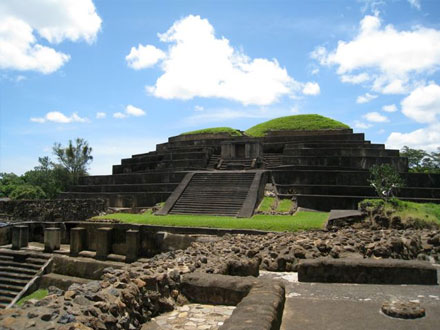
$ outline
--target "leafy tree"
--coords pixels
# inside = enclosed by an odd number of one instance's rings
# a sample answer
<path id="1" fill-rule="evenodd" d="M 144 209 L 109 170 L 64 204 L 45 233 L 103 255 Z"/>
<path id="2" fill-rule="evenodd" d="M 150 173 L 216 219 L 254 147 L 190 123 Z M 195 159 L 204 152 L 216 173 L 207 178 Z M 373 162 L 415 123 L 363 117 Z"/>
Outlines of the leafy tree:
<path id="1" fill-rule="evenodd" d="M 404 181 L 400 176 L 396 169 L 389 164 L 383 164 L 379 165 L 375 165 L 370 168 L 370 177 L 369 182 L 371 186 L 375 189 L 379 197 L 386 201 L 387 201 L 392 197 L 394 197 L 394 190 L 404 186 Z"/>
<path id="2" fill-rule="evenodd" d="M 440 147 L 438 148 L 438 152 L 429 153 L 424 150 L 418 149 L 412 149 L 406 146 L 404 146 L 401 151 L 401 156 L 408 158 L 408 164 L 410 172 L 425 173 L 440 173 Z"/>
<path id="3" fill-rule="evenodd" d="M 91 155 L 92 149 L 88 144 L 86 140 L 79 138 L 77 138 L 74 145 L 70 139 L 68 145 L 65 149 L 60 143 L 55 143 L 53 147 L 53 152 L 57 157 L 61 165 L 69 172 L 71 176 L 71 184 L 77 184 L 80 176 L 83 176 L 87 174 L 87 165 L 94 159 Z"/>
<path id="4" fill-rule="evenodd" d="M 46 194 L 45 193 L 40 187 L 27 184 L 23 184 L 18 186 L 11 192 L 11 193 L 9 197 L 12 199 L 42 199 L 46 198 Z"/>
<path id="5" fill-rule="evenodd" d="M 24 184 L 24 182 L 22 178 L 13 173 L 0 173 L 0 197 L 9 197 L 10 194 L 19 186 L 23 184 Z"/>

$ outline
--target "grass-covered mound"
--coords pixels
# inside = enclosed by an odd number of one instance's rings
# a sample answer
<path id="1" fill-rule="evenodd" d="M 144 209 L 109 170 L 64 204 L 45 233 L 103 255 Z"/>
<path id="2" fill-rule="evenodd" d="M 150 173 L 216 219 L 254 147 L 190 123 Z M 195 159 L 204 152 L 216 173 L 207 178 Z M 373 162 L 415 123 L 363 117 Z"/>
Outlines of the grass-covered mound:
<path id="1" fill-rule="evenodd" d="M 404 201 L 394 198 L 387 201 L 380 199 L 369 199 L 362 201 L 359 205 L 360 209 L 370 215 L 370 217 L 380 216 L 381 220 L 388 219 L 392 226 L 394 221 L 396 218 L 403 227 L 414 227 L 419 228 L 435 226 L 440 226 L 440 205 L 431 203 L 419 203 Z"/>
<path id="2" fill-rule="evenodd" d="M 212 128 L 209 128 L 191 131 L 183 133 L 180 135 L 205 134 L 218 134 L 225 133 L 230 135 L 231 136 L 241 136 L 243 135 L 239 130 L 228 127 L 216 127 Z"/>
<path id="3" fill-rule="evenodd" d="M 350 127 L 343 123 L 317 114 L 307 114 L 303 115 L 297 115 L 282 117 L 270 120 L 254 126 L 245 131 L 245 134 L 249 136 L 260 137 L 267 135 L 268 131 L 293 130 L 321 130 L 344 129 L 349 129 Z"/>

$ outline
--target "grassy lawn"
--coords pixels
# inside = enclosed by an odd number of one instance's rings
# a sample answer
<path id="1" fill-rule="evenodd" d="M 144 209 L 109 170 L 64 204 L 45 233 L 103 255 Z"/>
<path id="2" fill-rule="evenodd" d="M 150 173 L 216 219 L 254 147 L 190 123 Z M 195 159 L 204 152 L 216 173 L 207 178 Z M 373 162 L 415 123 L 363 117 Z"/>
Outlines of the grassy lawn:
<path id="1" fill-rule="evenodd" d="M 181 134 L 181 135 L 198 134 L 210 134 L 223 133 L 227 133 L 231 136 L 241 136 L 243 135 L 239 130 L 228 127 L 215 127 L 213 128 L 209 128 L 192 131 L 186 132 Z"/>
<path id="2" fill-rule="evenodd" d="M 276 211 L 278 212 L 285 213 L 290 212 L 290 209 L 291 211 L 293 205 L 293 201 L 288 199 L 283 199 L 279 201 Z"/>
<path id="3" fill-rule="evenodd" d="M 265 136 L 269 131 L 274 130 L 310 130 L 333 129 L 346 129 L 351 128 L 345 124 L 340 122 L 320 115 L 314 114 L 309 114 L 307 115 L 297 115 L 282 117 L 267 121 L 260 124 L 254 126 L 245 131 L 246 135 L 251 136 L 258 137 Z"/>
<path id="4" fill-rule="evenodd" d="M 360 203 L 367 205 L 372 209 L 382 207 L 385 214 L 391 214 L 390 217 L 397 216 L 401 217 L 402 221 L 406 221 L 410 218 L 429 222 L 435 222 L 440 224 L 440 204 L 426 203 L 418 203 L 393 199 L 386 203 L 382 200 L 378 199 L 371 199 L 369 200 L 365 200 Z"/>
<path id="5" fill-rule="evenodd" d="M 268 231 L 292 231 L 314 229 L 321 229 L 328 217 L 328 213 L 322 212 L 299 212 L 292 216 L 282 216 L 256 215 L 251 218 L 239 218 L 215 216 L 191 215 L 178 215 L 156 216 L 148 212 L 141 214 L 134 214 L 120 213 L 102 216 L 94 217 L 93 220 L 104 219 L 116 219 L 126 223 L 131 223 L 155 225 L 191 227 L 201 227 L 231 229 L 250 229 Z"/>
<path id="6" fill-rule="evenodd" d="M 27 301 L 31 299 L 35 299 L 39 300 L 42 299 L 48 295 L 48 290 L 46 289 L 39 289 L 31 294 L 20 299 L 17 303 L 17 305 L 21 306 L 23 304 Z"/>
<path id="7" fill-rule="evenodd" d="M 259 211 L 264 212 L 268 212 L 272 211 L 274 206 L 276 202 L 276 198 L 272 197 L 264 197 L 258 209 Z"/>

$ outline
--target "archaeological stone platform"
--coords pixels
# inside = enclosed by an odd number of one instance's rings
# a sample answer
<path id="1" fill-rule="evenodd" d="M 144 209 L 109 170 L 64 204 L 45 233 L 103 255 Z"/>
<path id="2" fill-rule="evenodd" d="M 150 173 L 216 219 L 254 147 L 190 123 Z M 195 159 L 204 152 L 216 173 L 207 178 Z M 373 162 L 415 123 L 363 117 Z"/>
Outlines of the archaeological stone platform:
<path id="1" fill-rule="evenodd" d="M 376 197 L 374 189 L 368 183 L 370 167 L 376 164 L 389 164 L 396 168 L 407 184 L 396 193 L 399 198 L 410 201 L 440 203 L 440 174 L 408 173 L 408 160 L 400 156 L 398 150 L 386 149 L 383 144 L 375 144 L 365 140 L 363 133 L 355 133 L 350 129 L 306 131 L 273 131 L 261 138 L 233 137 L 226 134 L 196 134 L 171 137 L 166 143 L 158 144 L 155 151 L 136 155 L 122 160 L 120 165 L 114 165 L 112 175 L 89 176 L 80 178 L 80 184 L 72 187 L 69 192 L 61 194 L 60 198 L 104 198 L 111 207 L 150 207 L 160 202 L 168 201 L 166 205 L 167 212 L 178 214 L 209 214 L 239 216 L 251 216 L 262 195 L 256 186 L 272 183 L 279 198 L 288 198 L 296 201 L 297 206 L 325 211 L 332 209 L 355 209 L 359 200 Z M 256 183 L 255 178 L 258 171 L 264 172 Z M 252 211 L 241 213 L 246 204 Z"/>

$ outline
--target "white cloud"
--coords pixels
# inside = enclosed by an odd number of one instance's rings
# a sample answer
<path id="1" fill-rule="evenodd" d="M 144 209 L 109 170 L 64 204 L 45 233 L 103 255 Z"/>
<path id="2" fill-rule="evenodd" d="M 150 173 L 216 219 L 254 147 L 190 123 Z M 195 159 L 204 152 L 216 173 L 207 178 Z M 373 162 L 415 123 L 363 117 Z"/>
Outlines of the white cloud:
<path id="1" fill-rule="evenodd" d="M 370 122 L 374 122 L 379 123 L 387 122 L 389 121 L 387 117 L 377 112 L 371 112 L 361 116 L 365 119 Z"/>
<path id="2" fill-rule="evenodd" d="M 302 92 L 303 94 L 308 95 L 316 95 L 320 94 L 320 87 L 318 83 L 312 82 L 307 82 L 304 86 Z"/>
<path id="3" fill-rule="evenodd" d="M 204 107 L 202 106 L 197 105 L 194 107 L 194 111 L 198 111 L 201 112 L 199 111 L 204 111 Z"/>
<path id="4" fill-rule="evenodd" d="M 139 59 L 151 65 L 160 59 L 160 67 L 163 73 L 157 80 L 154 85 L 146 87 L 147 92 L 159 98 L 188 100 L 195 97 L 228 99 L 240 102 L 245 105 L 267 105 L 277 102 L 282 96 L 289 96 L 293 97 L 305 87 L 304 83 L 297 82 L 288 74 L 286 69 L 280 66 L 276 59 L 251 58 L 242 52 L 233 48 L 225 37 L 216 38 L 214 29 L 208 20 L 196 16 L 190 15 L 174 23 L 167 32 L 159 35 L 160 41 L 170 45 L 164 57 L 153 48 L 140 45 L 133 53 L 133 47 L 128 57 L 128 63 L 131 67 Z M 140 50 L 149 49 L 144 56 L 137 55 Z M 147 66 L 138 64 L 138 67 Z"/>
<path id="5" fill-rule="evenodd" d="M 25 6 L 22 1 L 4 0 L 0 4 L 0 69 L 10 69 L 23 71 L 28 70 L 38 71 L 47 74 L 56 71 L 70 59 L 69 55 L 38 43 L 37 36 L 46 39 L 49 43 L 56 44 L 66 40 L 76 41 L 83 40 L 89 43 L 94 41 L 101 25 L 101 19 L 97 14 L 93 2 L 89 0 L 27 0 Z"/>
<path id="6" fill-rule="evenodd" d="M 371 125 L 373 124 L 370 124 L 356 120 L 354 122 L 354 127 L 360 129 L 367 129 L 373 126 Z"/>
<path id="7" fill-rule="evenodd" d="M 99 119 L 107 118 L 106 117 L 106 113 L 104 112 L 97 112 L 96 114 L 96 118 Z"/>
<path id="8" fill-rule="evenodd" d="M 113 114 L 113 117 L 119 119 L 121 119 L 126 118 L 131 116 L 138 117 L 146 115 L 146 112 L 143 110 L 139 108 L 132 105 L 127 105 L 124 112 L 117 112 Z"/>
<path id="9" fill-rule="evenodd" d="M 146 115 L 145 111 L 132 105 L 127 105 L 125 109 L 125 110 L 127 114 L 128 115 L 137 117 Z"/>
<path id="10" fill-rule="evenodd" d="M 421 5 L 420 0 L 408 0 L 409 4 L 410 2 L 411 7 L 413 7 L 419 10 L 421 9 Z"/>
<path id="11" fill-rule="evenodd" d="M 392 105 L 384 105 L 382 108 L 383 111 L 388 112 L 390 113 L 395 112 L 398 110 L 395 104 L 390 104 Z"/>
<path id="12" fill-rule="evenodd" d="M 370 82 L 372 90 L 378 92 L 386 94 L 393 94 L 406 93 L 410 87 L 414 85 L 421 74 L 431 74 L 440 67 L 440 31 L 418 25 L 409 30 L 398 30 L 391 25 L 383 26 L 379 17 L 367 15 L 361 20 L 359 34 L 350 41 L 339 41 L 335 50 L 329 51 L 324 47 L 318 47 L 312 52 L 311 57 L 317 59 L 321 65 L 337 65 L 337 71 L 343 82 L 357 83 Z"/>
<path id="13" fill-rule="evenodd" d="M 356 103 L 360 104 L 367 103 L 371 101 L 376 98 L 377 98 L 377 95 L 374 95 L 367 93 L 364 95 L 358 96 L 356 100 Z"/>
<path id="14" fill-rule="evenodd" d="M 56 111 L 51 111 L 53 112 L 49 112 L 43 117 L 36 117 L 30 118 L 30 121 L 39 123 L 52 122 L 64 124 L 75 122 L 79 122 L 84 123 L 84 122 L 88 122 L 90 121 L 86 118 L 79 117 L 77 113 L 74 113 L 69 117 L 60 112 Z"/>
<path id="15" fill-rule="evenodd" d="M 366 81 L 370 80 L 370 76 L 366 73 L 360 73 L 362 74 L 352 75 L 345 75 L 347 74 L 341 75 L 341 81 L 346 83 L 359 84 Z"/>
<path id="16" fill-rule="evenodd" d="M 405 98 L 401 103 L 402 113 L 406 116 L 420 123 L 430 123 L 435 122 L 439 120 L 440 112 L 440 86 L 434 83 L 430 83 L 429 85 L 425 86 L 421 86 L 412 91 L 410 95 Z"/>
<path id="17" fill-rule="evenodd" d="M 408 133 L 392 132 L 387 139 L 386 144 L 388 148 L 400 149 L 405 146 L 416 149 L 421 149 L 429 151 L 436 151 L 440 144 L 440 123 L 436 123 L 429 126 Z"/>
<path id="18" fill-rule="evenodd" d="M 129 67 L 137 70 L 146 68 L 154 66 L 157 62 L 165 57 L 165 53 L 161 50 L 151 45 L 143 46 L 139 43 L 138 48 L 132 47 L 130 53 L 126 56 L 126 60 Z"/>

